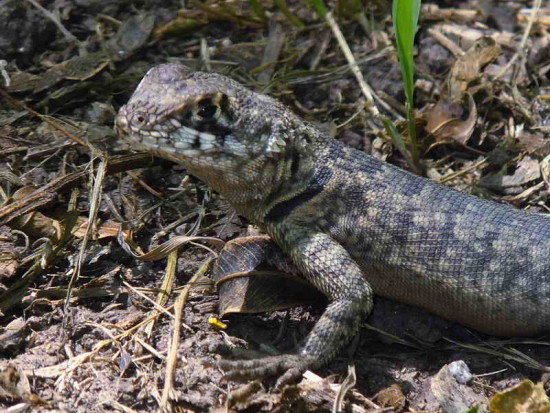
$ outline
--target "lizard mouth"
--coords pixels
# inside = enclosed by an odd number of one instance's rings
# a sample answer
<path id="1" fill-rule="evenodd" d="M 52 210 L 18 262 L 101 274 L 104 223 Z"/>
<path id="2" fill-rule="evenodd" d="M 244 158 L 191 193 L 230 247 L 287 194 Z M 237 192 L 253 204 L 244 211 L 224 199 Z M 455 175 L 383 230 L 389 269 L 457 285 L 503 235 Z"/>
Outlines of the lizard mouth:
<path id="1" fill-rule="evenodd" d="M 139 144 L 145 149 L 189 156 L 192 156 L 218 149 L 217 138 L 214 134 L 207 132 L 197 130 L 181 124 L 181 122 L 174 118 L 163 119 L 163 122 L 153 123 L 150 115 L 134 112 L 128 115 L 126 107 L 122 107 L 120 110 L 115 122 L 115 130 L 118 136 L 135 144 Z"/>

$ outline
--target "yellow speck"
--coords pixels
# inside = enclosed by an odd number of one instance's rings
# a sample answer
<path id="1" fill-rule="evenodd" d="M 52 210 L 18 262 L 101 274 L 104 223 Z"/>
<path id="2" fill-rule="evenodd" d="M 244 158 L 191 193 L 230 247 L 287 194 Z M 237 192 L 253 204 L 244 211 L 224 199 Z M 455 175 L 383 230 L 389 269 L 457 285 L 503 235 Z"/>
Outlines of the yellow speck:
<path id="1" fill-rule="evenodd" d="M 213 326 L 220 329 L 226 329 L 227 327 L 227 325 L 219 320 L 215 317 L 209 317 L 208 319 L 208 323 Z"/>

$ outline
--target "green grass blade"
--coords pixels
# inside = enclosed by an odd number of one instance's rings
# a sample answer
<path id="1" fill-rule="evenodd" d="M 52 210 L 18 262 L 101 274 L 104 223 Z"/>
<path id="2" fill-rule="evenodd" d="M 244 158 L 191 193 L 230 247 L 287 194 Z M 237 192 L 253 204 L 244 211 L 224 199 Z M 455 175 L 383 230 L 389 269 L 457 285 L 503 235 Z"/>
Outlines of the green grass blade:
<path id="1" fill-rule="evenodd" d="M 394 0 L 392 6 L 393 22 L 400 64 L 402 72 L 406 95 L 408 102 L 413 102 L 414 78 L 414 63 L 413 59 L 414 41 L 418 20 L 420 5 L 420 0 Z"/>
<path id="2" fill-rule="evenodd" d="M 407 113 L 411 146 L 411 154 L 413 163 L 418 170 L 419 168 L 418 146 L 416 139 L 416 132 L 414 114 L 414 62 L 413 58 L 414 46 L 414 39 L 417 27 L 421 0 L 393 0 L 392 8 L 393 22 L 398 53 L 407 103 Z"/>
<path id="3" fill-rule="evenodd" d="M 320 16 L 324 18 L 328 12 L 324 4 L 323 0 L 310 0 L 310 3 L 315 10 Z"/>

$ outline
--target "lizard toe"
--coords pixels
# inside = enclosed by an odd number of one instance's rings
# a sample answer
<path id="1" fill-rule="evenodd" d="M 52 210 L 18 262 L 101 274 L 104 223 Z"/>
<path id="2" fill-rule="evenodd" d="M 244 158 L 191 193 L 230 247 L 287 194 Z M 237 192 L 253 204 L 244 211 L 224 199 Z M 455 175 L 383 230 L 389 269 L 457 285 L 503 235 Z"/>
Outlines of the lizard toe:
<path id="1" fill-rule="evenodd" d="M 224 376 L 226 380 L 244 380 L 276 376 L 280 375 L 276 385 L 277 388 L 289 383 L 298 381 L 303 372 L 314 367 L 318 364 L 315 358 L 304 356 L 288 354 L 272 356 L 263 358 L 250 360 L 223 360 L 218 363 L 219 367 L 226 372 Z"/>

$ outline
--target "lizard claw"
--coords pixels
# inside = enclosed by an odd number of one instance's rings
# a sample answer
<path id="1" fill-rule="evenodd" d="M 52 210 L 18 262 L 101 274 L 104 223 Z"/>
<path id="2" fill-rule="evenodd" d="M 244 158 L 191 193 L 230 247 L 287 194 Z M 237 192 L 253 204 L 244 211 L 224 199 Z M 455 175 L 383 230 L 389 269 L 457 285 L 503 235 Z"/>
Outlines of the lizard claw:
<path id="1" fill-rule="evenodd" d="M 274 376 L 282 374 L 277 381 L 275 387 L 279 388 L 286 384 L 297 382 L 305 371 L 309 369 L 314 368 L 319 364 L 314 357 L 291 354 L 282 354 L 284 355 L 270 356 L 264 358 L 249 360 L 221 360 L 218 364 L 221 369 L 225 371 L 225 378 L 228 380 L 243 380 Z"/>

